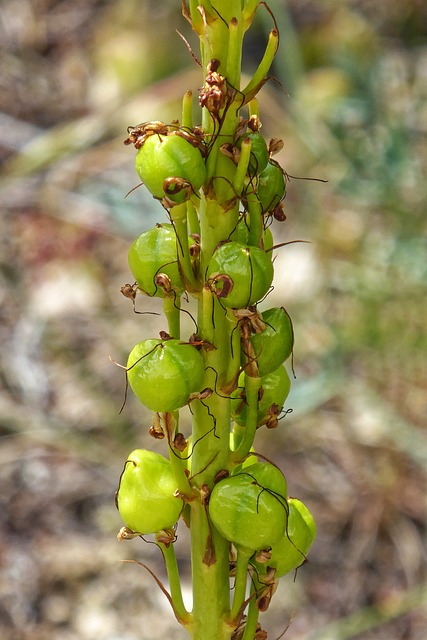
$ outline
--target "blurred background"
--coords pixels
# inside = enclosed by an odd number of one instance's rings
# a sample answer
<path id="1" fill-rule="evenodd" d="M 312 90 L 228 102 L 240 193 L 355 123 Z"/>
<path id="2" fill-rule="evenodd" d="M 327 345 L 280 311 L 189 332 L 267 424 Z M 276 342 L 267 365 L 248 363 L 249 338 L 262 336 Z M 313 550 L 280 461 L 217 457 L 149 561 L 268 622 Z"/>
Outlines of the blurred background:
<path id="1" fill-rule="evenodd" d="M 157 547 L 137 540 L 120 544 L 115 538 L 121 522 L 112 500 L 125 459 L 132 448 L 148 446 L 162 452 L 164 445 L 147 437 L 150 417 L 131 396 L 120 415 L 126 379 L 110 359 L 123 363 L 134 343 L 165 328 L 156 316 L 134 315 L 131 302 L 120 295 L 120 286 L 130 281 L 126 252 L 135 235 L 166 219 L 163 209 L 141 188 L 124 197 L 137 183 L 133 150 L 122 145 L 127 126 L 150 120 L 170 121 L 180 115 L 180 97 L 189 88 L 196 94 L 202 76 L 174 28 L 181 30 L 197 52 L 197 42 L 181 13 L 179 0 L 1 0 L 0 15 L 1 300 L 0 475 L 0 633 L 2 640 L 154 640 L 167 637 L 185 638 L 152 578 L 140 566 L 121 563 L 122 558 L 146 562 L 161 578 L 165 577 Z M 420 0 L 323 0 L 270 0 L 282 37 L 272 74 L 280 81 L 268 83 L 259 94 L 264 136 L 284 138 L 285 146 L 278 159 L 289 175 L 285 223 L 274 222 L 276 241 L 303 239 L 310 243 L 290 245 L 277 251 L 275 289 L 264 306 L 284 305 L 294 320 L 296 379 L 285 408 L 292 408 L 276 431 L 258 433 L 256 449 L 275 460 L 287 474 L 290 494 L 304 500 L 316 516 L 319 534 L 306 566 L 283 580 L 262 623 L 273 640 L 289 626 L 284 637 L 295 640 L 425 640 L 427 632 L 426 474 L 427 470 L 426 218 L 427 202 L 427 6 Z M 273 20 L 262 6 L 245 45 L 244 72 L 250 74 L 261 57 Z M 176 551 L 185 580 L 188 574 L 186 530 L 180 526 Z M 160 311 L 158 302 L 140 297 L 139 310 Z M 311 177 L 329 180 L 326 184 L 295 178 Z"/>

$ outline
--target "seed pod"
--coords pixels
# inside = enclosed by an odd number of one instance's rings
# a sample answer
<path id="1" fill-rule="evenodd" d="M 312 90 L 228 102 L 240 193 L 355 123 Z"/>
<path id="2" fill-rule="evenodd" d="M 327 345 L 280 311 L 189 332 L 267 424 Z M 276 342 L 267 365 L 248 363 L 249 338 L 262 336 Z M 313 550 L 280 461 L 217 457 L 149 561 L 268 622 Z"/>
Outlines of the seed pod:
<path id="1" fill-rule="evenodd" d="M 199 149 L 194 146 L 183 137 L 178 135 L 170 134 L 166 135 L 150 135 L 136 154 L 136 170 L 141 180 L 155 198 L 162 199 L 166 196 L 174 202 L 179 203 L 184 202 L 192 193 L 198 191 L 206 179 L 206 170 L 204 161 Z M 170 189 L 170 178 L 177 179 L 190 183 L 191 189 Z"/>
<path id="2" fill-rule="evenodd" d="M 269 162 L 265 168 L 259 176 L 257 194 L 264 212 L 272 211 L 284 197 L 286 193 L 286 184 L 283 171 L 277 163 L 273 162 Z"/>
<path id="3" fill-rule="evenodd" d="M 259 374 L 262 377 L 272 372 L 280 366 L 292 354 L 294 340 L 293 331 L 291 320 L 284 308 L 272 308 L 262 313 L 262 318 L 266 325 L 264 331 L 252 335 L 250 339 L 256 356 Z"/>
<path id="4" fill-rule="evenodd" d="M 267 253 L 259 247 L 243 245 L 236 242 L 228 242 L 221 245 L 215 252 L 209 264 L 207 276 L 212 289 L 225 307 L 238 309 L 245 308 L 254 304 L 266 295 L 273 280 L 274 271 L 271 259 L 271 253 Z M 228 282 L 228 287 L 224 287 L 224 277 Z"/>
<path id="5" fill-rule="evenodd" d="M 130 353 L 127 364 L 127 374 L 129 383 L 134 393 L 145 406 L 155 412 L 164 412 L 176 410 L 188 403 L 191 394 L 199 391 L 203 388 L 204 374 L 203 358 L 200 352 L 192 345 L 173 339 L 166 340 L 154 339 L 146 339 L 135 346 Z"/>
<path id="6" fill-rule="evenodd" d="M 209 507 L 209 513 L 211 520 L 222 536 L 237 546 L 250 550 L 259 550 L 270 546 L 280 539 L 286 529 L 288 508 L 286 499 L 287 491 L 286 479 L 280 470 L 270 463 L 263 462 L 254 464 L 222 480 L 215 485 L 210 496 Z"/>
<path id="7" fill-rule="evenodd" d="M 304 503 L 294 498 L 288 498 L 289 509 L 287 525 L 287 529 L 283 536 L 275 543 L 272 546 L 269 560 L 264 564 L 254 563 L 260 574 L 267 572 L 269 568 L 275 569 L 275 578 L 279 578 L 299 567 L 306 559 L 307 554 L 316 536 L 316 527 L 314 519 L 312 515 Z"/>
<path id="8" fill-rule="evenodd" d="M 170 290 L 175 291 L 177 295 L 181 295 L 185 288 L 179 270 L 177 252 L 177 241 L 174 229 L 171 224 L 157 224 L 156 226 L 137 237 L 129 249 L 128 258 L 129 266 L 133 276 L 138 284 L 140 290 L 149 296 L 165 297 L 165 289 L 157 285 L 155 281 L 159 273 L 166 274 L 170 282 Z M 192 243 L 191 237 L 188 244 Z"/>
<path id="9" fill-rule="evenodd" d="M 242 216 L 239 221 L 229 239 L 242 245 L 247 245 L 249 233 L 248 223 L 244 217 Z"/>
<path id="10" fill-rule="evenodd" d="M 272 248 L 274 244 L 274 240 L 273 235 L 270 228 L 268 227 L 267 227 L 264 232 L 263 241 L 263 249 L 266 251 L 270 251 Z"/>
<path id="11" fill-rule="evenodd" d="M 118 510 L 126 526 L 133 531 L 144 534 L 153 533 L 173 527 L 178 519 L 183 507 L 183 500 L 174 496 L 176 485 L 171 465 L 167 459 L 157 453 L 146 450 L 139 449 L 132 452 L 126 461 L 124 470 L 121 476 L 116 498 Z"/>
<path id="12" fill-rule="evenodd" d="M 230 240 L 234 241 L 243 245 L 247 245 L 248 243 L 249 233 L 248 222 L 242 217 L 231 235 Z M 274 244 L 273 234 L 268 226 L 263 232 L 262 245 L 262 249 L 267 252 L 271 250 Z"/>
<path id="13" fill-rule="evenodd" d="M 290 391 L 290 378 L 284 366 L 282 365 L 272 372 L 262 377 L 261 388 L 262 397 L 259 399 L 257 425 L 263 424 L 268 417 L 268 412 L 272 406 L 276 406 L 280 411 Z M 244 388 L 244 374 L 241 374 L 239 381 L 239 386 L 233 393 L 231 397 L 231 412 L 233 420 L 239 425 L 244 426 L 247 418 L 247 406 Z"/>

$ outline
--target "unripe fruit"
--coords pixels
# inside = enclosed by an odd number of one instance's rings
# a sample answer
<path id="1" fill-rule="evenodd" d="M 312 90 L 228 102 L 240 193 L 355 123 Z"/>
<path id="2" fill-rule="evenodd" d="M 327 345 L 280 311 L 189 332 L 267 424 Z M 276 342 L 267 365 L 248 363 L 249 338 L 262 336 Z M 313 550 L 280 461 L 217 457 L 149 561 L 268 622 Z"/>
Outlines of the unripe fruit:
<path id="1" fill-rule="evenodd" d="M 233 232 L 230 237 L 230 240 L 243 245 L 247 245 L 249 233 L 248 223 L 244 217 L 241 217 Z"/>
<path id="2" fill-rule="evenodd" d="M 307 507 L 301 501 L 289 497 L 288 502 L 289 508 L 287 528 L 286 532 L 277 542 L 272 545 L 270 558 L 265 565 L 254 563 L 258 570 L 261 574 L 265 572 L 267 567 L 276 569 L 275 577 L 279 578 L 284 575 L 297 568 L 304 563 L 308 552 L 315 538 L 316 532 L 316 527 L 314 519 Z"/>
<path id="3" fill-rule="evenodd" d="M 282 169 L 275 162 L 269 162 L 259 176 L 257 194 L 264 212 L 272 211 L 284 197 L 286 192 L 286 183 Z"/>
<path id="4" fill-rule="evenodd" d="M 262 377 L 261 383 L 262 391 L 262 396 L 258 405 L 258 411 L 257 424 L 261 424 L 266 417 L 272 405 L 276 405 L 279 413 L 290 391 L 290 378 L 284 366 L 282 365 L 272 372 Z M 243 427 L 245 425 L 247 417 L 247 406 L 244 389 L 244 373 L 239 378 L 239 386 L 233 393 L 231 397 L 231 413 L 233 420 Z"/>
<path id="5" fill-rule="evenodd" d="M 119 512 L 126 526 L 135 532 L 146 534 L 153 533 L 173 527 L 178 519 L 183 507 L 183 500 L 174 496 L 176 485 L 171 465 L 167 459 L 157 453 L 146 450 L 139 449 L 130 453 L 121 477 L 116 499 Z"/>
<path id="6" fill-rule="evenodd" d="M 137 153 L 136 160 L 136 169 L 139 177 L 154 197 L 160 199 L 167 196 L 176 203 L 184 202 L 192 193 L 198 191 L 206 179 L 206 170 L 204 161 L 200 151 L 184 138 L 178 135 L 169 134 L 168 136 L 155 134 L 148 137 Z M 164 190 L 165 182 L 170 178 L 182 179 L 190 184 L 190 190 L 183 189 L 175 193 Z"/>
<path id="7" fill-rule="evenodd" d="M 250 338 L 256 357 L 258 367 L 259 375 L 264 376 L 278 368 L 292 354 L 294 339 L 291 320 L 284 308 L 272 308 L 262 313 L 262 318 L 266 325 L 265 329 L 260 333 L 256 333 Z"/>
<path id="8" fill-rule="evenodd" d="M 129 250 L 128 259 L 130 269 L 140 289 L 149 296 L 165 297 L 165 290 L 156 284 L 155 279 L 160 273 L 167 275 L 170 281 L 170 287 L 177 295 L 181 295 L 185 288 L 180 275 L 177 254 L 177 241 L 174 229 L 171 224 L 158 224 L 135 239 Z M 191 237 L 188 244 L 192 243 Z"/>
<path id="9" fill-rule="evenodd" d="M 234 241 L 243 245 L 247 245 L 248 243 L 249 233 L 248 222 L 242 217 L 230 237 L 230 240 Z M 262 243 L 262 247 L 264 251 L 269 252 L 272 248 L 274 244 L 273 234 L 268 226 L 263 233 Z"/>
<path id="10" fill-rule="evenodd" d="M 274 272 L 271 255 L 258 247 L 243 245 L 236 242 L 228 242 L 219 246 L 213 255 L 209 265 L 207 276 L 212 288 L 225 307 L 237 309 L 245 308 L 254 304 L 266 295 L 272 283 Z M 226 280 L 226 286 L 224 282 L 224 276 Z"/>
<path id="11" fill-rule="evenodd" d="M 267 227 L 264 232 L 263 243 L 263 249 L 268 252 L 269 251 L 273 248 L 274 244 L 274 240 L 273 235 L 270 228 L 268 227 Z"/>
<path id="12" fill-rule="evenodd" d="M 211 520 L 222 536 L 231 542 L 237 547 L 241 547 L 247 550 L 260 550 L 270 546 L 280 539 L 286 529 L 287 517 L 287 486 L 285 477 L 279 469 L 270 463 L 263 462 L 254 464 L 222 480 L 215 485 L 212 491 L 209 502 L 209 513 Z"/>
<path id="13" fill-rule="evenodd" d="M 202 354 L 194 346 L 175 339 L 166 340 L 154 339 L 146 339 L 135 346 L 130 353 L 127 364 L 127 373 L 129 384 L 141 403 L 153 411 L 158 412 L 174 411 L 188 403 L 190 394 L 202 390 L 204 378 L 204 366 Z"/>

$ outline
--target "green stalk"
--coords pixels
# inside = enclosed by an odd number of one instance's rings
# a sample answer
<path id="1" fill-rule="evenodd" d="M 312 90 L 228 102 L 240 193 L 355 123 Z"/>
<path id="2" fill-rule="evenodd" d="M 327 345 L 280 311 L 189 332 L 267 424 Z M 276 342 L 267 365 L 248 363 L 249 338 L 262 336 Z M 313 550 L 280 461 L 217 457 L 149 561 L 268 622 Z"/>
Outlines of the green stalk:
<path id="1" fill-rule="evenodd" d="M 200 225 L 197 213 L 197 209 L 191 199 L 187 203 L 187 208 L 188 230 L 190 235 L 194 234 L 199 235 L 200 233 Z"/>
<path id="2" fill-rule="evenodd" d="M 247 101 L 250 101 L 254 96 L 260 87 L 265 82 L 267 75 L 278 49 L 279 37 L 278 33 L 276 29 L 272 29 L 269 35 L 268 43 L 262 59 L 257 69 L 252 78 L 245 88 L 242 91 L 245 96 Z"/>
<path id="3" fill-rule="evenodd" d="M 236 572 L 234 586 L 234 593 L 233 602 L 230 614 L 231 621 L 237 620 L 244 604 L 246 595 L 248 572 L 248 566 L 251 555 L 253 555 L 253 551 L 241 548 L 239 548 L 237 553 L 236 566 Z"/>
<path id="4" fill-rule="evenodd" d="M 253 640 L 256 630 L 258 620 L 259 616 L 259 611 L 256 605 L 256 587 L 252 581 L 250 592 L 251 599 L 248 606 L 247 615 L 244 633 L 243 632 L 242 640 Z"/>
<path id="5" fill-rule="evenodd" d="M 175 615 L 180 623 L 187 628 L 191 629 L 192 616 L 186 609 L 183 601 L 180 577 L 173 543 L 166 545 L 160 541 L 157 535 L 156 541 L 163 555 L 164 560 L 169 582 L 170 589 L 170 593 L 173 603 L 174 611 Z"/>
<path id="6" fill-rule="evenodd" d="M 228 365 L 228 370 L 226 376 L 226 389 L 232 390 L 232 387 L 237 381 L 241 366 L 240 349 L 240 334 L 236 319 L 228 312 L 228 320 L 230 328 L 230 357 Z"/>
<path id="7" fill-rule="evenodd" d="M 176 339 L 180 339 L 180 296 L 170 294 L 170 295 L 163 297 L 163 312 L 167 320 L 168 324 L 168 331 L 170 336 Z"/>
<path id="8" fill-rule="evenodd" d="M 211 488 L 216 472 L 229 467 L 230 451 L 230 401 L 216 392 L 218 381 L 224 382 L 229 371 L 231 326 L 224 311 L 213 298 L 213 293 L 205 287 L 199 299 L 199 332 L 203 340 L 209 341 L 216 349 L 205 353 L 206 383 L 215 393 L 206 401 L 193 403 L 193 454 L 191 460 L 191 471 L 194 484 L 200 488 L 206 485 Z M 210 525 L 205 508 L 198 500 L 191 503 L 191 546 L 193 593 L 193 626 L 191 636 L 194 640 L 229 640 L 234 628 L 228 624 L 230 609 L 229 580 L 229 543 Z M 227 141 L 232 142 L 238 119 L 237 109 L 232 106 L 222 115 L 221 136 L 214 140 L 217 126 L 205 108 L 203 115 L 203 126 L 208 139 L 213 140 L 206 165 L 211 188 L 206 197 L 202 197 L 199 208 L 201 243 L 200 271 L 203 279 L 216 245 L 230 236 L 238 221 L 238 203 L 233 185 L 236 169 L 232 161 L 221 153 L 220 146 Z M 210 60 L 217 59 L 221 62 L 219 70 L 237 89 L 240 85 L 240 65 L 243 34 L 241 12 L 241 0 L 224 0 L 215 3 L 216 13 L 209 2 L 202 0 L 198 13 L 206 13 L 206 28 L 200 42 L 203 68 L 207 69 Z"/>
<path id="9" fill-rule="evenodd" d="M 241 148 L 240 155 L 233 183 L 236 193 L 241 194 L 243 190 L 244 185 L 247 178 L 247 171 L 250 159 L 251 147 L 251 142 L 250 138 L 246 138 L 242 143 Z"/>
<path id="10" fill-rule="evenodd" d="M 192 92 L 188 90 L 184 95 L 182 103 L 182 127 L 186 129 L 191 129 L 193 126 L 193 97 Z"/>
<path id="11" fill-rule="evenodd" d="M 193 595 L 193 623 L 190 636 L 193 640 L 230 640 L 232 633 L 232 628 L 227 623 L 229 615 L 229 544 L 211 528 L 204 508 L 199 501 L 191 504 L 191 548 Z"/>
<path id="12" fill-rule="evenodd" d="M 246 31 L 251 25 L 257 9 L 259 5 L 259 0 L 247 0 L 244 8 L 242 13 L 244 25 Z"/>
<path id="13" fill-rule="evenodd" d="M 242 20 L 233 14 L 229 24 L 229 40 L 227 60 L 227 81 L 231 87 L 237 91 L 240 89 L 240 69 L 241 65 L 242 43 L 243 33 Z"/>
<path id="14" fill-rule="evenodd" d="M 198 288 L 198 283 L 193 271 L 189 249 L 187 218 L 187 211 L 188 209 L 186 201 L 183 204 L 177 205 L 170 210 L 170 217 L 173 222 L 176 234 L 177 242 L 177 249 L 178 261 L 182 278 L 189 292 L 196 291 Z"/>
<path id="15" fill-rule="evenodd" d="M 247 406 L 246 421 L 245 427 L 243 431 L 242 437 L 237 448 L 233 453 L 233 459 L 235 463 L 241 462 L 246 458 L 249 453 L 254 441 L 258 418 L 258 393 L 262 382 L 261 378 L 245 375 L 245 389 Z"/>
<path id="16" fill-rule="evenodd" d="M 230 401 L 218 394 L 218 384 L 227 382 L 231 371 L 235 371 L 237 354 L 231 358 L 232 332 L 235 325 L 229 321 L 224 310 L 205 287 L 199 301 L 199 330 L 201 337 L 214 345 L 215 349 L 205 354 L 205 362 L 207 366 L 206 383 L 215 393 L 203 404 L 197 401 L 193 407 L 193 443 L 200 442 L 194 447 L 191 462 L 193 480 L 197 487 L 212 486 L 216 472 L 230 465 Z M 221 135 L 215 139 L 218 125 L 205 108 L 203 115 L 203 128 L 213 141 L 207 163 L 209 190 L 200 202 L 199 211 L 201 239 L 201 277 L 205 275 L 212 255 L 218 243 L 228 239 L 235 228 L 238 220 L 238 196 L 241 192 L 251 147 L 243 151 L 241 165 L 237 170 L 233 162 L 220 151 L 221 144 L 232 142 L 239 119 L 237 106 L 242 97 L 236 93 L 235 100 L 221 116 Z M 203 506 L 196 500 L 191 506 L 191 538 L 193 593 L 193 640 L 224 640 L 231 637 L 232 629 L 227 623 L 230 618 L 229 583 L 229 544 L 210 525 Z M 210 61 L 217 58 L 220 62 L 219 72 L 227 77 L 227 90 L 238 92 L 240 85 L 240 74 L 243 33 L 242 0 L 223 0 L 215 3 L 215 12 L 209 2 L 202 0 L 197 11 L 206 15 L 206 25 L 201 41 L 202 68 L 207 69 Z M 244 600 L 247 564 L 240 557 L 238 591 L 235 597 L 232 619 Z M 200 24 L 192 2 L 191 16 Z"/>

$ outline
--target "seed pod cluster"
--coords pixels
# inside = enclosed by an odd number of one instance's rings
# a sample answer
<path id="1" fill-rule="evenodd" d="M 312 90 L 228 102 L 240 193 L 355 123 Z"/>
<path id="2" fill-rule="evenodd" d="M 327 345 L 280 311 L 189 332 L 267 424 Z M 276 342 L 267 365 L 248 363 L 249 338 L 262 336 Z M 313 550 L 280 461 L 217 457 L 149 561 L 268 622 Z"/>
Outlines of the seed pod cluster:
<path id="1" fill-rule="evenodd" d="M 220 583 L 234 556 L 235 584 L 231 614 L 220 624 L 235 625 L 231 636 L 243 638 L 248 574 L 251 578 L 250 606 L 264 611 L 275 589 L 276 580 L 303 564 L 316 533 L 314 519 L 305 504 L 289 496 L 286 477 L 278 467 L 264 459 L 254 443 L 258 428 L 276 428 L 291 387 L 286 363 L 293 356 L 294 334 L 291 319 L 284 307 L 261 308 L 273 288 L 275 247 L 270 224 L 287 219 L 283 209 L 287 174 L 273 157 L 284 145 L 280 139 L 264 140 L 255 96 L 266 80 L 265 61 L 274 57 L 278 42 L 277 28 L 273 28 L 264 58 L 245 90 L 237 91 L 226 74 L 224 61 L 214 56 L 206 65 L 203 87 L 199 91 L 199 105 L 203 112 L 204 129 L 192 126 L 192 104 L 184 97 L 182 114 L 185 125 L 152 121 L 129 128 L 125 144 L 136 147 L 135 169 L 146 190 L 161 203 L 167 220 L 142 233 L 133 241 L 127 256 L 134 283 L 121 289 L 134 305 L 137 294 L 144 294 L 147 304 L 162 304 L 168 327 L 156 338 L 141 339 L 130 351 L 126 366 L 126 381 L 141 404 L 154 413 L 150 434 L 159 446 L 166 445 L 169 458 L 143 449 L 135 449 L 126 460 L 116 496 L 117 508 L 127 528 L 121 539 L 154 533 L 170 573 L 170 591 L 176 617 L 185 620 L 189 631 L 195 619 L 184 608 L 177 583 L 176 565 L 165 552 L 173 542 L 178 518 L 182 517 L 202 558 L 192 554 L 195 578 L 209 567 L 213 576 L 217 570 L 216 563 L 222 563 Z M 219 11 L 211 13 L 208 4 L 198 7 L 196 34 L 210 27 L 209 38 L 219 26 L 224 37 L 226 32 Z M 250 3 L 241 3 L 246 12 L 240 22 L 232 17 L 228 31 L 236 37 L 241 25 L 250 24 Z M 183 312 L 194 319 L 195 333 L 182 337 Z M 193 431 L 188 435 L 184 412 L 191 416 Z M 183 305 L 189 302 L 198 307 L 193 315 Z M 236 52 L 231 45 L 227 55 L 227 66 Z M 265 637 L 255 626 L 249 637 Z M 183 4 L 183 11 L 190 16 L 194 7 Z M 244 105 L 250 117 L 237 116 Z"/>

